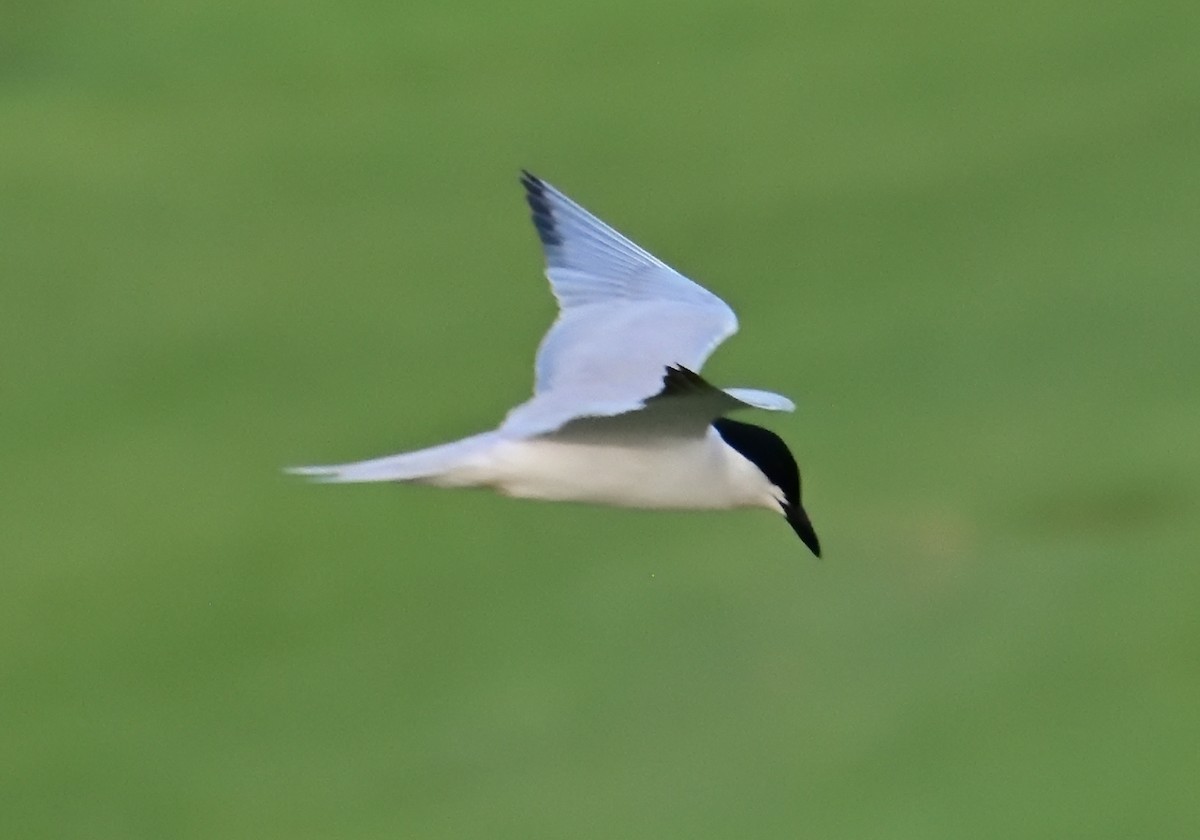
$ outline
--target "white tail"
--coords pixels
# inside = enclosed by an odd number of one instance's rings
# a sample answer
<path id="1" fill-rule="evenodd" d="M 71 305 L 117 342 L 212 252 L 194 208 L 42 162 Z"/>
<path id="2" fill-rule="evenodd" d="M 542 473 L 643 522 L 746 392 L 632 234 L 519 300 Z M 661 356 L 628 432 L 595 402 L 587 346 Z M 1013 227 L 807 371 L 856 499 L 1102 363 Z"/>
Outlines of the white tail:
<path id="1" fill-rule="evenodd" d="M 494 445 L 499 436 L 494 432 L 487 432 L 458 441 L 425 449 L 368 460 L 334 465 L 302 466 L 285 469 L 288 473 L 310 477 L 315 481 L 323 483 L 382 482 L 397 481 L 423 481 L 436 484 L 454 484 L 465 483 L 448 474 L 468 465 L 468 460 Z"/>

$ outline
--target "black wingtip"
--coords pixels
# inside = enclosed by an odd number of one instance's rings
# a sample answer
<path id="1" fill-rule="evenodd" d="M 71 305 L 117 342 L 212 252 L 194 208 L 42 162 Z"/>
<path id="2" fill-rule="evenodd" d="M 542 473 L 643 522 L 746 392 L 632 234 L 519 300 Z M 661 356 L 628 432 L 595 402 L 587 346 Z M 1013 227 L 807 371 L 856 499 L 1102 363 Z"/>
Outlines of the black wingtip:
<path id="1" fill-rule="evenodd" d="M 558 232 L 547 195 L 545 182 L 525 169 L 521 169 L 520 181 L 526 192 L 526 200 L 531 210 L 531 217 L 543 246 L 550 247 L 561 245 L 562 239 Z"/>
<path id="2" fill-rule="evenodd" d="M 662 378 L 663 388 L 654 398 L 677 396 L 705 391 L 712 387 L 700 375 L 681 365 L 668 365 Z"/>

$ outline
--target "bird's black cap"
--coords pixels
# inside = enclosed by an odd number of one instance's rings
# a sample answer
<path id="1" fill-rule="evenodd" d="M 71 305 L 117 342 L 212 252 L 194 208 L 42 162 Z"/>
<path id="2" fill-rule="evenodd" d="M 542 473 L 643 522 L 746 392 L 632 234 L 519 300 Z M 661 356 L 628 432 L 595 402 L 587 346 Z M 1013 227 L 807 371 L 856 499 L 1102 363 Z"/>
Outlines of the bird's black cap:
<path id="1" fill-rule="evenodd" d="M 720 417 L 712 424 L 725 442 L 757 467 L 771 483 L 778 487 L 784 494 L 784 500 L 781 504 L 783 512 L 788 522 L 802 541 L 818 558 L 821 554 L 819 541 L 814 529 L 801 503 L 801 490 L 799 469 L 788 447 L 778 435 L 764 428 Z"/>

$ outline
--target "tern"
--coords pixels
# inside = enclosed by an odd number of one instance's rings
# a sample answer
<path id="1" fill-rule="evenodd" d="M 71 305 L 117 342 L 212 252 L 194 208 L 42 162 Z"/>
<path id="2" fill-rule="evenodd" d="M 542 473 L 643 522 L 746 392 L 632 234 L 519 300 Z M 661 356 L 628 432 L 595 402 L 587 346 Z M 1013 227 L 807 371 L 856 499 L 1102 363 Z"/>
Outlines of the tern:
<path id="1" fill-rule="evenodd" d="M 820 557 L 820 543 L 801 501 L 801 475 L 790 449 L 773 431 L 725 417 L 728 412 L 749 408 L 793 412 L 795 404 L 784 396 L 762 390 L 715 387 L 698 374 L 713 349 L 737 330 L 737 318 L 726 302 L 681 274 L 597 218 L 547 182 L 524 170 L 520 179 L 545 256 L 547 277 L 560 309 L 536 354 L 534 396 L 511 410 L 496 429 L 443 445 L 369 460 L 334 465 L 295 467 L 288 471 L 326 482 L 413 482 L 443 487 L 485 487 L 513 497 L 659 509 L 724 509 L 761 506 L 782 515 L 813 554 Z"/>

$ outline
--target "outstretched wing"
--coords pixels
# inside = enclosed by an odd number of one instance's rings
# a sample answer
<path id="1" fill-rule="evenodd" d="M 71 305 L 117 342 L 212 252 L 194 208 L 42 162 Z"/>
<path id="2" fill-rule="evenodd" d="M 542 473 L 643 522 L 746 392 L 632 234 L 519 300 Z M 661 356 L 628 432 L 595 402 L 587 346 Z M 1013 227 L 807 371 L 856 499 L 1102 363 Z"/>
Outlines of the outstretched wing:
<path id="1" fill-rule="evenodd" d="M 505 426 L 508 431 L 529 434 L 551 434 L 557 438 L 613 440 L 646 438 L 702 436 L 713 421 L 731 412 L 749 408 L 777 411 L 793 411 L 795 406 L 785 397 L 769 392 L 751 389 L 719 389 L 691 370 L 682 366 L 670 366 L 661 377 L 659 391 L 622 411 L 580 413 L 558 403 L 552 395 L 535 397 L 512 413 Z"/>
<path id="2" fill-rule="evenodd" d="M 552 394 L 575 404 L 584 415 L 593 404 L 599 413 L 609 414 L 635 407 L 661 389 L 665 369 L 679 365 L 697 372 L 718 344 L 737 330 L 736 315 L 720 298 L 680 274 L 594 216 L 551 185 L 525 171 L 521 179 L 546 258 L 546 273 L 560 308 L 558 319 L 544 338 L 537 354 L 535 395 Z"/>
<path id="3" fill-rule="evenodd" d="M 554 393 L 539 395 L 511 411 L 500 431 L 522 436 L 549 435 L 567 439 L 600 439 L 610 442 L 621 439 L 702 436 L 713 421 L 733 411 L 750 408 L 774 411 L 793 411 L 795 407 L 791 400 L 775 393 L 754 389 L 735 388 L 719 389 L 690 369 L 677 365 L 668 367 L 660 378 L 660 389 L 648 398 L 623 404 L 595 405 L 583 412 L 569 402 L 558 399 Z"/>

